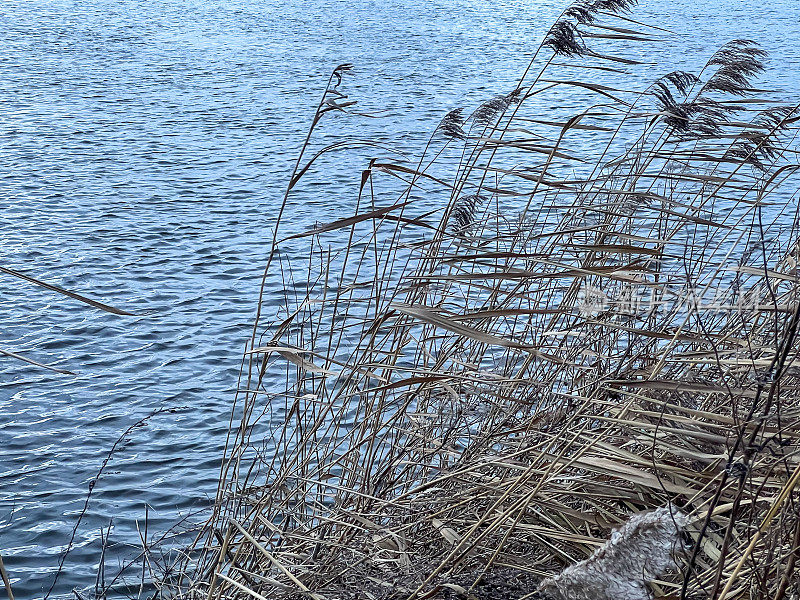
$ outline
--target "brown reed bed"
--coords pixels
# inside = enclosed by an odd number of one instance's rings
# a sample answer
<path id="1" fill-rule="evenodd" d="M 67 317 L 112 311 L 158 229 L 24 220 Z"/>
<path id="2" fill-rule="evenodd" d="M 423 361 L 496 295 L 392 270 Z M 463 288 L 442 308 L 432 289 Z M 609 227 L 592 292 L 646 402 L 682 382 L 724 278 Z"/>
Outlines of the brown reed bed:
<path id="1" fill-rule="evenodd" d="M 800 586 L 796 565 L 800 543 L 800 423 L 797 156 L 798 110 L 753 87 L 765 54 L 753 41 L 735 40 L 718 50 L 699 73 L 668 72 L 638 94 L 601 83 L 609 69 L 617 79 L 637 62 L 605 52 L 602 42 L 648 46 L 665 31 L 634 21 L 632 0 L 598 0 L 571 5 L 552 28 L 514 91 L 490 99 L 472 112 L 457 108 L 445 116 L 415 165 L 377 157 L 364 167 L 352 216 L 289 236 L 279 221 L 263 281 L 286 281 L 283 306 L 273 315 L 262 304 L 245 360 L 232 423 L 213 514 L 177 564 L 156 582 L 157 597 L 206 599 L 473 598 L 798 598 Z M 351 104 L 342 91 L 347 64 L 332 74 L 284 198 L 301 192 L 316 127 L 325 114 L 346 111 Z M 546 109 L 569 97 L 585 106 L 565 119 Z"/>

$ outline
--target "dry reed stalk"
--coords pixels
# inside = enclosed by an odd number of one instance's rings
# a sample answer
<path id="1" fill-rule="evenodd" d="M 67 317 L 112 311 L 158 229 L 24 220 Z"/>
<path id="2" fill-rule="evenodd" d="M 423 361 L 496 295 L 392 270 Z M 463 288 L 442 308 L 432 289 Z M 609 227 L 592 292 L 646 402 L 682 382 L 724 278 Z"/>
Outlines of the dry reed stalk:
<path id="1" fill-rule="evenodd" d="M 14 597 L 9 577 L 4 565 L 1 554 L 0 557 L 0 577 L 1 577 L 9 600 L 14 600 Z"/>

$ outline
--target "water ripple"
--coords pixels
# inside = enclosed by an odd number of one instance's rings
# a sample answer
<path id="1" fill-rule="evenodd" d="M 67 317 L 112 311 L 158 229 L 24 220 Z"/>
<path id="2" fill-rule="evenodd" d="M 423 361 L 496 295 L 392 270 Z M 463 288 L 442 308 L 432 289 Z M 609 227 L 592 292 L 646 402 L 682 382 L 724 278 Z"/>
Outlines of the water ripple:
<path id="1" fill-rule="evenodd" d="M 128 426 L 160 407 L 187 407 L 155 418 L 117 453 L 97 486 L 57 594 L 93 582 L 102 528 L 114 517 L 114 538 L 135 546 L 138 523 L 149 509 L 151 530 L 167 527 L 179 517 L 208 505 L 214 491 L 243 345 L 249 333 L 270 231 L 290 168 L 327 75 L 336 64 L 350 61 L 358 67 L 348 86 L 364 111 L 387 110 L 382 120 L 330 122 L 320 133 L 333 139 L 348 134 L 390 142 L 413 155 L 446 110 L 510 90 L 561 3 L 530 1 L 399 0 L 340 2 L 332 0 L 157 0 L 121 2 L 110 0 L 3 0 L 0 23 L 0 229 L 3 241 L 3 263 L 137 314 L 126 319 L 90 310 L 6 276 L 0 276 L 0 344 L 78 374 L 64 377 L 0 357 L 0 548 L 20 599 L 43 596 L 93 480 L 114 441 Z M 799 64 L 795 28 L 800 12 L 794 0 L 749 7 L 737 0 L 649 0 L 636 15 L 661 25 L 693 25 L 678 54 L 670 47 L 651 49 L 668 70 L 701 64 L 717 45 L 733 37 L 756 37 L 788 64 Z M 352 207 L 351 185 L 369 156 L 357 153 L 320 164 L 300 198 L 291 201 L 289 226 L 300 229 L 341 215 Z M 774 81 L 789 90 L 796 85 L 797 76 L 781 72 Z M 280 299 L 280 289 L 268 289 L 268 299 Z M 328 185 L 319 176 L 336 167 Z M 565 98 L 565 109 L 581 101 Z"/>

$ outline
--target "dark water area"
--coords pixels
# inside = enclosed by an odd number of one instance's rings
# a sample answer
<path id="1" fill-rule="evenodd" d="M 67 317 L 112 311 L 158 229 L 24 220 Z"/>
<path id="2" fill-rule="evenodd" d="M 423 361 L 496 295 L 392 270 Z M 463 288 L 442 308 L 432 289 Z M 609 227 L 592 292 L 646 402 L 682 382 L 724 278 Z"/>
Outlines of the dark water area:
<path id="1" fill-rule="evenodd" d="M 323 143 L 354 136 L 390 144 L 413 158 L 443 115 L 455 106 L 471 106 L 513 88 L 546 29 L 564 6 L 552 1 L 395 0 L 342 2 L 335 1 L 5 0 L 0 7 L 0 264 L 135 313 L 133 317 L 112 316 L 0 273 L 0 347 L 78 374 L 62 376 L 0 355 L 0 550 L 19 600 L 44 597 L 84 503 L 89 486 L 116 440 L 130 426 L 161 407 L 178 410 L 156 415 L 114 454 L 95 490 L 53 597 L 72 597 L 69 590 L 93 583 L 100 551 L 100 531 L 112 522 L 113 539 L 135 545 L 146 513 L 151 531 L 167 528 L 178 519 L 208 506 L 213 498 L 242 352 L 251 330 L 262 269 L 288 175 L 330 71 L 344 61 L 356 65 L 345 86 L 360 109 L 380 117 L 333 119 L 318 132 Z M 789 98 L 800 97 L 800 4 L 794 0 L 755 3 L 738 0 L 647 0 L 632 17 L 680 32 L 670 43 L 631 46 L 627 55 L 659 64 L 640 68 L 624 84 L 640 86 L 673 69 L 700 67 L 720 44 L 735 38 L 753 38 L 772 53 L 765 83 Z M 355 201 L 352 191 L 369 154 L 335 154 L 319 162 L 287 208 L 287 228 L 299 230 L 349 214 Z M 584 100 L 569 95 L 552 113 L 567 113 Z"/>

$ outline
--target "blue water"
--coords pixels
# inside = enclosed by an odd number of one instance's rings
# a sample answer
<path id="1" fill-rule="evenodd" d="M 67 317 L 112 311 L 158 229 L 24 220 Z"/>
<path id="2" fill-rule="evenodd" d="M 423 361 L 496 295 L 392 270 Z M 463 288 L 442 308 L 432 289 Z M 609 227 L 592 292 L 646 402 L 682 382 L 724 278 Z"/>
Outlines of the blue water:
<path id="1" fill-rule="evenodd" d="M 457 106 L 470 106 L 513 87 L 544 31 L 563 6 L 548 0 L 393 0 L 340 2 L 332 0 L 147 0 L 3 0 L 0 10 L 0 214 L 2 264 L 135 313 L 134 317 L 111 316 L 0 273 L 0 347 L 78 374 L 57 375 L 0 355 L 0 549 L 19 599 L 40 598 L 48 588 L 93 479 L 115 441 L 125 429 L 157 408 L 180 408 L 154 417 L 114 455 L 96 487 L 54 597 L 94 582 L 102 529 L 113 523 L 113 539 L 134 544 L 147 511 L 150 533 L 207 506 L 213 494 L 243 347 L 249 335 L 262 267 L 287 177 L 330 69 L 345 61 L 357 66 L 345 87 L 364 112 L 379 112 L 380 119 L 332 118 L 319 132 L 326 143 L 351 135 L 389 143 L 413 157 L 443 114 Z M 637 47 L 632 53 L 662 66 L 637 70 L 633 82 L 645 82 L 673 69 L 699 67 L 720 43 L 739 37 L 756 38 L 772 53 L 774 70 L 765 78 L 770 85 L 795 94 L 800 70 L 800 4 L 794 0 L 752 3 L 735 0 L 648 0 L 633 16 L 684 33 L 671 44 Z M 368 155 L 361 153 L 323 159 L 287 208 L 288 228 L 297 230 L 347 214 L 354 200 L 351 190 Z M 578 101 L 566 96 L 561 111 Z"/>

